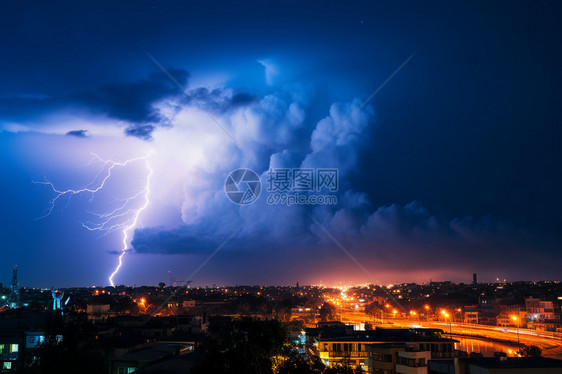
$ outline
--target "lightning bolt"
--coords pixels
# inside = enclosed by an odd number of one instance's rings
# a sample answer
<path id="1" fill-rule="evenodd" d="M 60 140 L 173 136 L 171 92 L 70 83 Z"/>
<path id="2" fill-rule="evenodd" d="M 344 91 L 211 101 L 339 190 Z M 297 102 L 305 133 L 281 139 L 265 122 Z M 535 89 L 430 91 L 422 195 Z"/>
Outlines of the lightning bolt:
<path id="1" fill-rule="evenodd" d="M 149 201 L 150 189 L 150 183 L 153 172 L 153 170 L 150 166 L 147 159 L 145 159 L 146 165 L 148 172 L 144 192 L 144 204 L 138 209 L 134 211 L 133 218 L 130 224 L 126 226 L 123 230 L 123 237 L 122 244 L 121 253 L 118 258 L 118 264 L 112 274 L 108 277 L 111 286 L 115 286 L 114 285 L 113 279 L 118 272 L 121 267 L 123 262 L 123 258 L 126 253 L 128 249 L 128 245 L 129 232 L 135 228 L 139 220 L 140 214 L 148 207 L 150 200 Z"/>
<path id="2" fill-rule="evenodd" d="M 38 218 L 39 219 L 44 218 L 50 215 L 61 198 L 68 196 L 68 205 L 72 196 L 79 195 L 90 194 L 90 204 L 98 192 L 102 191 L 111 177 L 113 171 L 117 168 L 123 168 L 133 163 L 144 161 L 147 172 L 144 187 L 139 191 L 133 195 L 122 200 L 120 205 L 116 208 L 110 211 L 103 213 L 90 213 L 97 218 L 97 222 L 82 222 L 82 226 L 91 231 L 99 231 L 106 235 L 113 232 L 121 230 L 122 234 L 122 243 L 118 259 L 118 263 L 108 279 L 111 286 L 114 286 L 114 277 L 116 276 L 123 264 L 123 258 L 129 249 L 130 241 L 130 233 L 139 225 L 141 213 L 146 210 L 150 203 L 151 182 L 153 171 L 149 162 L 149 157 L 154 152 L 149 152 L 147 155 L 120 162 L 109 160 L 104 160 L 99 156 L 92 153 L 93 159 L 102 163 L 102 167 L 94 179 L 94 181 L 99 179 L 103 175 L 100 182 L 96 183 L 92 182 L 88 186 L 78 189 L 74 189 L 60 190 L 51 182 L 45 179 L 44 181 L 34 181 L 34 183 L 48 185 L 56 195 L 49 202 L 49 207 L 45 215 Z M 138 204 L 138 200 L 142 201 L 140 207 L 133 207 Z"/>

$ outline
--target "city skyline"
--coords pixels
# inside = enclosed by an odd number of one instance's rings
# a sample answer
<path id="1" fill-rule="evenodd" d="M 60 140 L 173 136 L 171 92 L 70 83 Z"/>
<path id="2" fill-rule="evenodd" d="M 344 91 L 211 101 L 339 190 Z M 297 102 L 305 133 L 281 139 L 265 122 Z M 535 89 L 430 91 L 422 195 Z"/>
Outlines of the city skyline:
<path id="1" fill-rule="evenodd" d="M 1 40 L 5 50 L 0 75 L 0 158 L 2 214 L 0 218 L 0 281 L 8 285 L 12 268 L 18 264 L 20 285 L 30 287 L 73 287 L 118 284 L 154 285 L 172 278 L 198 285 L 275 284 L 379 284 L 438 281 L 471 282 L 475 272 L 480 282 L 560 280 L 560 188 L 560 95 L 562 53 L 554 47 L 562 42 L 555 15 L 562 10 L 560 3 L 545 2 L 543 8 L 524 3 L 391 4 L 286 3 L 270 6 L 257 2 L 212 6 L 197 4 L 146 3 L 41 5 L 9 4 L 0 19 Z M 290 206 L 279 194 L 296 198 Z"/>

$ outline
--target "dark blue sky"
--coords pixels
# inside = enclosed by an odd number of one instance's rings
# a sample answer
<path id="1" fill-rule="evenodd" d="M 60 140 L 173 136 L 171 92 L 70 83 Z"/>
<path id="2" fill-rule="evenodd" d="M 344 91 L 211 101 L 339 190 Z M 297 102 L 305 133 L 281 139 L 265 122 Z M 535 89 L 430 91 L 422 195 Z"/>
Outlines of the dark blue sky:
<path id="1" fill-rule="evenodd" d="M 554 1 L 442 2 L 169 2 L 139 1 L 114 3 L 9 3 L 0 16 L 0 157 L 2 213 L 0 217 L 0 280 L 8 283 L 12 266 L 18 264 L 24 286 L 59 286 L 107 284 L 122 248 L 123 229 L 130 226 L 124 263 L 115 279 L 116 283 L 143 284 L 165 280 L 169 270 L 180 280 L 186 277 L 245 221 L 243 227 L 193 280 L 195 284 L 314 283 L 374 282 L 363 275 L 309 217 L 313 216 L 382 282 L 426 281 L 430 278 L 468 281 L 474 271 L 483 279 L 560 279 L 561 171 L 562 4 Z M 222 189 L 229 171 L 248 166 L 264 178 L 269 167 L 331 167 L 341 171 L 337 206 L 269 206 L 264 199 L 243 208 L 230 203 Z M 104 189 L 95 196 L 80 194 L 55 201 L 51 215 L 43 218 L 56 194 L 49 185 L 32 183 L 46 179 L 62 190 L 100 185 L 109 165 L 102 160 L 123 161 L 141 157 L 138 161 L 116 168 Z M 113 223 L 113 231 L 94 230 L 102 218 L 132 196 L 137 196 Z M 414 57 L 359 111 L 354 111 L 413 53 Z M 150 55 L 186 90 L 187 95 L 159 68 Z M 230 135 L 252 155 L 242 152 Z"/>

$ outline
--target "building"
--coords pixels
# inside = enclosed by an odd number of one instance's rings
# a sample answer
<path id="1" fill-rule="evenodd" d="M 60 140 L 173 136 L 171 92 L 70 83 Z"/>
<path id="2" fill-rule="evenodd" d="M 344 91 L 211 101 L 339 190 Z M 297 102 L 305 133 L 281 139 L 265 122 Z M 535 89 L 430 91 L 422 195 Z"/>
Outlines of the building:
<path id="1" fill-rule="evenodd" d="M 86 309 L 89 321 L 90 320 L 95 321 L 99 321 L 106 320 L 110 315 L 110 305 L 108 304 L 87 304 L 87 308 Z"/>
<path id="2" fill-rule="evenodd" d="M 402 343 L 383 343 L 381 344 L 372 344 L 367 346 L 367 351 L 370 352 L 370 356 L 365 363 L 365 369 L 370 373 L 392 373 L 415 374 L 427 373 L 428 362 L 431 358 L 431 351 L 426 351 L 418 350 L 408 344 Z"/>
<path id="3" fill-rule="evenodd" d="M 110 374 L 127 374 L 132 373 L 140 369 L 151 365 L 157 363 L 168 360 L 172 358 L 193 352 L 194 348 L 194 342 L 161 342 L 161 343 L 145 349 L 125 354 L 125 355 L 112 358 L 111 363 Z"/>
<path id="4" fill-rule="evenodd" d="M 479 307 L 476 305 L 467 305 L 462 308 L 463 312 L 462 319 L 463 317 L 463 322 L 469 324 L 476 324 L 480 323 L 480 316 Z"/>
<path id="5" fill-rule="evenodd" d="M 21 366 L 21 360 L 20 347 L 22 343 L 21 335 L 14 332 L 3 332 L 0 336 L 0 373 L 6 373 L 17 372 Z"/>
<path id="6" fill-rule="evenodd" d="M 324 329 L 319 335 L 315 343 L 319 356 L 324 364 L 331 367 L 341 364 L 348 364 L 354 368 L 362 368 L 368 372 L 383 373 L 391 365 L 395 371 L 397 366 L 421 367 L 422 363 L 427 366 L 426 362 L 430 359 L 449 359 L 458 357 L 459 353 L 454 348 L 454 340 L 442 337 L 443 331 L 439 329 L 389 329 L 377 328 L 373 330 L 357 331 L 346 328 L 342 329 L 342 325 L 337 325 L 329 329 Z"/>
<path id="7" fill-rule="evenodd" d="M 0 373 L 12 373 L 21 372 L 25 366 L 31 364 L 40 356 L 41 344 L 45 339 L 45 329 L 48 319 L 48 313 L 41 312 L 22 316 L 5 316 L 0 319 Z"/>
<path id="8" fill-rule="evenodd" d="M 539 299 L 531 297 L 525 299 L 526 310 L 527 314 L 526 317 L 528 321 L 533 322 L 552 322 L 559 321 L 560 318 L 556 311 L 555 303 L 551 301 L 542 301 Z"/>

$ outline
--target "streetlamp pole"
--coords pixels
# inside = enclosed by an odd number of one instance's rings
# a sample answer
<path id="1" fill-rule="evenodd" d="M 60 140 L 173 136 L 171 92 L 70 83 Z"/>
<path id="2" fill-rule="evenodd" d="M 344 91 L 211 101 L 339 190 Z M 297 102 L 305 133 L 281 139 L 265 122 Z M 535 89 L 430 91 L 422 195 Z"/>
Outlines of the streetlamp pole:
<path id="1" fill-rule="evenodd" d="M 451 340 L 453 340 L 452 335 L 452 317 L 449 313 L 445 312 L 444 317 L 449 321 L 450 331 L 450 336 Z"/>
<path id="2" fill-rule="evenodd" d="M 517 330 L 516 328 L 517 333 L 518 349 L 520 345 L 519 329 L 520 320 L 518 318 L 517 323 L 518 321 L 517 326 Z"/>
<path id="3" fill-rule="evenodd" d="M 517 322 L 516 327 L 517 337 L 518 349 L 520 346 L 519 327 L 520 323 L 520 318 L 517 316 L 512 316 L 512 320 L 516 321 Z"/>

